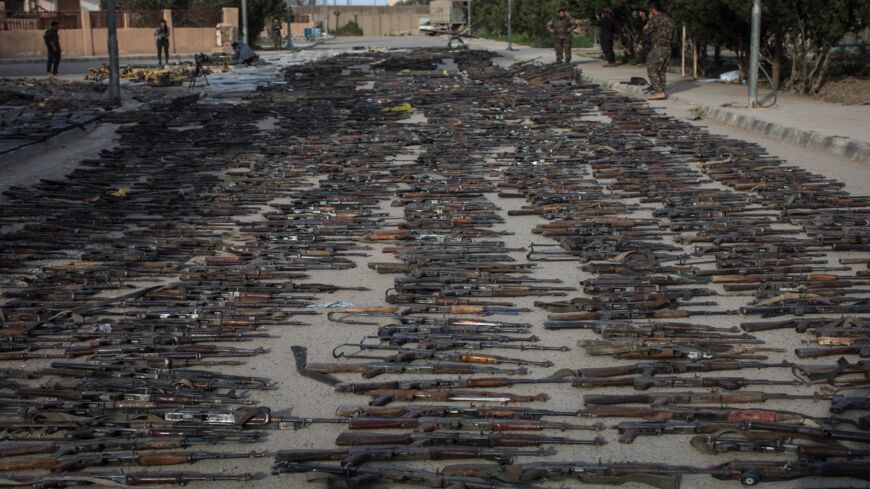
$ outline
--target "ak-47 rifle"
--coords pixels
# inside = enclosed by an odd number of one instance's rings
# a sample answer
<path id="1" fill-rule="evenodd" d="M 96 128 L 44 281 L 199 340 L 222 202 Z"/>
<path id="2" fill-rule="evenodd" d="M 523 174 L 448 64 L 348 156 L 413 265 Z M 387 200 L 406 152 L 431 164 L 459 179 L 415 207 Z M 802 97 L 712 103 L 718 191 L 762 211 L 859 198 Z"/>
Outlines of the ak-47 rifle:
<path id="1" fill-rule="evenodd" d="M 734 460 L 711 468 L 710 473 L 714 478 L 722 480 L 738 480 L 744 485 L 750 486 L 763 482 L 791 480 L 806 477 L 816 476 L 821 477 L 848 477 L 870 481 L 870 463 L 861 461 L 824 461 L 796 460 L 761 461 L 747 460 Z"/>
<path id="2" fill-rule="evenodd" d="M 309 474 L 308 480 L 325 480 L 328 484 L 333 483 L 342 484 L 348 487 L 362 487 L 366 485 L 383 486 L 391 482 L 402 483 L 413 483 L 432 488 L 451 488 L 460 487 L 468 489 L 544 489 L 540 487 L 523 484 L 516 484 L 480 478 L 453 476 L 423 470 L 397 469 L 386 466 L 378 467 L 340 467 L 329 465 L 294 463 L 282 462 L 273 467 L 273 474 L 294 473 L 305 473 Z"/>
<path id="3" fill-rule="evenodd" d="M 846 431 L 821 427 L 805 426 L 798 424 L 775 423 L 762 421 L 728 422 L 705 421 L 701 422 L 689 421 L 631 421 L 620 423 L 613 427 L 620 432 L 619 442 L 624 443 L 631 443 L 639 436 L 658 436 L 668 434 L 708 434 L 731 430 L 740 430 L 745 432 L 758 431 L 819 439 L 842 441 L 865 442 L 870 442 L 870 434 L 858 431 Z"/>
<path id="4" fill-rule="evenodd" d="M 165 485 L 184 485 L 191 482 L 240 481 L 249 481 L 259 478 L 254 474 L 249 473 L 235 474 L 219 474 L 176 472 L 141 472 L 137 473 L 116 474 L 112 473 L 62 474 L 26 477 L 2 477 L 3 486 L 63 487 L 82 485 L 107 486 L 116 487 Z"/>
<path id="5" fill-rule="evenodd" d="M 585 388 L 610 387 L 632 387 L 637 390 L 646 390 L 653 387 L 704 387 L 719 388 L 727 390 L 734 390 L 753 385 L 787 385 L 796 386 L 805 385 L 801 380 L 779 381 L 764 379 L 753 379 L 738 377 L 690 377 L 668 376 L 637 376 L 635 377 L 574 377 L 572 381 L 572 387 Z"/>
<path id="6" fill-rule="evenodd" d="M 534 379 L 499 377 L 487 377 L 460 379 L 419 379 L 379 382 L 355 383 L 340 383 L 333 386 L 337 392 L 344 392 L 363 393 L 382 389 L 399 390 L 448 389 L 487 388 L 506 387 L 515 385 L 561 383 L 569 383 L 573 377 L 571 371 L 563 369 L 548 377 Z"/>
<path id="7" fill-rule="evenodd" d="M 351 430 L 390 429 L 403 429 L 412 428 L 420 432 L 428 432 L 440 429 L 461 430 L 470 430 L 482 432 L 523 431 L 557 430 L 561 431 L 572 430 L 589 430 L 600 431 L 604 429 L 604 425 L 597 423 L 593 425 L 580 425 L 568 423 L 543 421 L 539 420 L 503 418 L 460 418 L 425 416 L 416 418 L 400 417 L 351 417 L 348 426 Z"/>
<path id="8" fill-rule="evenodd" d="M 576 445 L 587 445 L 598 446 L 606 444 L 606 440 L 599 437 L 592 439 L 579 439 L 526 434 L 490 433 L 431 432 L 414 432 L 394 434 L 390 433 L 366 433 L 344 432 L 337 437 L 335 442 L 337 446 L 384 445 L 453 445 L 495 447 L 520 447 L 539 446 L 547 444 Z"/>
<path id="9" fill-rule="evenodd" d="M 627 404 L 649 404 L 655 406 L 659 406 L 671 404 L 716 404 L 761 403 L 770 400 L 815 400 L 828 399 L 829 397 L 817 394 L 807 395 L 801 395 L 778 393 L 768 393 L 757 391 L 744 391 L 740 392 L 660 392 L 648 394 L 626 395 L 585 395 L 584 404 L 612 405 Z"/>
<path id="10" fill-rule="evenodd" d="M 285 450 L 277 452 L 275 458 L 276 464 L 274 468 L 280 469 L 286 463 L 299 463 L 323 461 L 340 461 L 342 467 L 358 467 L 370 461 L 388 462 L 414 460 L 444 460 L 479 459 L 490 460 L 500 463 L 512 463 L 515 457 L 542 456 L 549 456 L 557 454 L 554 449 L 523 450 L 469 446 L 435 446 L 417 447 L 401 445 L 394 446 L 362 446 L 332 449 L 311 449 Z"/>
<path id="11" fill-rule="evenodd" d="M 500 403 L 521 402 L 542 402 L 548 400 L 549 396 L 544 393 L 532 395 L 523 395 L 501 392 L 453 389 L 427 389 L 415 390 L 393 389 L 377 389 L 367 392 L 372 398 L 369 404 L 373 406 L 384 406 L 394 401 L 411 402 L 415 401 L 438 402 L 496 402 Z"/>
<path id="12" fill-rule="evenodd" d="M 838 458 L 861 458 L 870 456 L 870 450 L 853 448 L 831 443 L 817 444 L 796 443 L 793 435 L 782 435 L 770 433 L 749 433 L 737 431 L 723 431 L 713 434 L 694 436 L 689 443 L 700 452 L 713 455 L 735 452 L 762 453 L 778 452 L 794 454 L 800 459 L 811 458 L 815 459 Z"/>
<path id="13" fill-rule="evenodd" d="M 200 452 L 166 452 L 144 453 L 101 453 L 55 457 L 19 459 L 0 461 L 0 472 L 13 471 L 40 470 L 49 470 L 53 472 L 65 472 L 98 466 L 113 465 L 164 466 L 189 464 L 204 460 L 218 460 L 252 458 L 261 458 L 267 456 L 266 452 L 255 452 L 242 453 Z"/>
<path id="14" fill-rule="evenodd" d="M 711 361 L 667 362 L 644 362 L 614 367 L 597 367 L 580 369 L 572 372 L 578 377 L 609 377 L 631 375 L 651 376 L 661 374 L 700 373 L 704 372 L 723 371 L 757 368 L 772 368 L 791 367 L 795 365 L 787 362 L 777 363 L 766 363 L 757 361 L 735 360 L 709 360 Z"/>
<path id="15" fill-rule="evenodd" d="M 573 480 L 583 484 L 620 485 L 629 482 L 641 483 L 660 489 L 679 489 L 682 475 L 709 473 L 707 469 L 685 466 L 671 466 L 660 464 L 628 462 L 624 463 L 566 462 L 534 462 L 532 463 L 500 466 L 481 464 L 467 464 L 447 466 L 443 470 L 444 474 L 480 477 L 521 483 L 539 481 Z"/>
<path id="16" fill-rule="evenodd" d="M 441 417 L 455 417 L 534 419 L 538 419 L 542 417 L 557 416 L 571 417 L 580 415 L 580 411 L 559 411 L 519 407 L 499 406 L 475 406 L 419 405 L 409 404 L 392 407 L 360 406 L 339 406 L 336 411 L 336 416 L 343 417 L 363 416 L 374 417 L 395 417 L 414 418 L 434 416 Z"/>

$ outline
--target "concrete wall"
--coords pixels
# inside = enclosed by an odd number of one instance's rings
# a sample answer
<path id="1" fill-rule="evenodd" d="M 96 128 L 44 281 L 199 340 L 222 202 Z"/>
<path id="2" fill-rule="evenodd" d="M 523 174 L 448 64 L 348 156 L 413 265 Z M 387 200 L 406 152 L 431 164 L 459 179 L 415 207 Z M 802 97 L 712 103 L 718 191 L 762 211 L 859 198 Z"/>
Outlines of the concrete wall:
<path id="1" fill-rule="evenodd" d="M 45 57 L 47 52 L 42 36 L 43 31 L 0 31 L 0 58 L 20 58 Z M 84 49 L 82 30 L 64 30 L 59 33 L 62 50 L 64 54 L 82 53 Z"/>
<path id="2" fill-rule="evenodd" d="M 329 31 L 342 26 L 352 21 L 356 21 L 362 29 L 365 36 L 380 36 L 413 35 L 419 34 L 418 24 L 420 18 L 428 17 L 428 6 L 399 6 L 395 7 L 363 6 L 329 6 L 327 10 L 323 6 L 315 7 L 305 6 L 307 7 L 294 7 L 294 13 L 311 15 L 314 24 L 322 22 L 326 11 L 328 11 L 329 21 Z M 296 27 L 294 22 L 294 35 L 296 32 Z M 339 15 L 335 15 L 336 11 Z"/>
<path id="3" fill-rule="evenodd" d="M 60 30 L 59 34 L 63 56 L 103 56 L 107 54 L 108 30 L 91 28 L 89 13 L 82 11 L 82 29 L 74 29 Z M 173 28 L 171 11 L 163 11 L 171 30 L 170 51 L 174 53 L 210 53 L 223 51 L 216 41 L 216 27 L 188 28 Z M 47 56 L 41 30 L 21 30 L 19 31 L 0 31 L 0 58 L 37 58 Z M 153 34 L 154 28 L 121 28 L 117 30 L 119 51 L 120 55 L 131 54 L 156 54 L 156 42 Z M 224 8 L 223 13 L 223 23 L 235 26 L 234 33 L 236 38 L 238 34 L 238 8 Z"/>

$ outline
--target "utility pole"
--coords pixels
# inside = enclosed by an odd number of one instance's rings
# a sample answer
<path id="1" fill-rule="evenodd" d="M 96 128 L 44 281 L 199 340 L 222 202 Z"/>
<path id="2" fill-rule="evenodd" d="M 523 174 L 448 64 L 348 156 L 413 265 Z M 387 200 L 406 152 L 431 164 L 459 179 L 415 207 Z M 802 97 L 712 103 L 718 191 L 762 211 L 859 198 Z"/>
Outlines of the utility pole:
<path id="1" fill-rule="evenodd" d="M 286 0 L 286 18 L 288 26 L 287 42 L 286 46 L 289 50 L 293 48 L 292 37 L 292 25 L 293 11 L 292 7 L 291 0 Z"/>
<path id="2" fill-rule="evenodd" d="M 329 32 L 329 15 L 328 0 L 324 0 L 324 31 L 322 35 L 327 36 Z"/>
<path id="3" fill-rule="evenodd" d="M 508 0 L 507 5 L 508 5 L 507 18 L 507 24 L 508 46 L 508 51 L 513 51 L 512 42 L 512 0 Z"/>
<path id="4" fill-rule="evenodd" d="M 759 63 L 760 41 L 761 15 L 761 0 L 753 0 L 751 24 L 751 38 L 749 68 L 749 81 L 748 108 L 758 108 L 758 77 Z"/>
<path id="5" fill-rule="evenodd" d="M 471 0 L 467 0 L 467 34 L 471 35 L 472 33 L 472 2 Z"/>
<path id="6" fill-rule="evenodd" d="M 242 34 L 242 41 L 247 44 L 251 43 L 248 38 L 248 19 L 247 0 L 241 0 Z"/>
<path id="7" fill-rule="evenodd" d="M 107 0 L 106 8 L 107 10 L 108 44 L 109 66 L 109 96 L 112 103 L 116 104 L 120 104 L 121 100 L 118 50 L 115 0 Z"/>

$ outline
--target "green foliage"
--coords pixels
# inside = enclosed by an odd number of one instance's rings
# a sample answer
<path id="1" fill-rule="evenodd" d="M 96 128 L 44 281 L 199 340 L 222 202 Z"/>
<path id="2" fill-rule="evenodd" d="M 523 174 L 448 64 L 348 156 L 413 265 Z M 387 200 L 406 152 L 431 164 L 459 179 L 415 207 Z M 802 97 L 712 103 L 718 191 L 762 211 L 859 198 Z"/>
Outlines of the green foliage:
<path id="1" fill-rule="evenodd" d="M 271 18 L 278 16 L 282 18 L 286 16 L 286 2 L 283 0 L 248 0 L 248 38 L 247 43 L 252 46 L 256 44 L 261 32 Z M 240 0 L 231 1 L 234 7 L 240 4 Z"/>
<path id="2" fill-rule="evenodd" d="M 828 76 L 833 46 L 847 33 L 859 32 L 870 25 L 870 0 L 762 0 L 762 56 L 773 72 L 775 86 L 788 73 L 788 87 L 797 93 L 810 94 L 818 93 Z M 562 7 L 576 18 L 593 21 L 605 6 L 613 9 L 617 24 L 617 36 L 624 48 L 626 60 L 637 62 L 644 58 L 643 21 L 634 12 L 647 9 L 648 0 L 513 0 L 513 33 L 515 42 L 532 46 L 550 46 L 552 41 L 546 30 L 546 23 Z M 661 0 L 663 8 L 680 25 L 685 25 L 688 36 L 701 46 L 718 46 L 736 54 L 738 66 L 746 73 L 748 62 L 752 0 Z M 506 0 L 475 0 L 473 10 L 473 23 L 475 32 L 485 37 L 502 38 L 506 36 Z"/>
<path id="3" fill-rule="evenodd" d="M 351 21 L 346 24 L 336 29 L 331 30 L 330 33 L 335 36 L 362 36 L 364 35 L 363 31 L 359 25 L 354 21 Z"/>
<path id="4" fill-rule="evenodd" d="M 551 48 L 555 45 L 552 37 L 542 38 L 537 38 L 528 36 L 522 33 L 513 33 L 512 40 L 515 44 L 538 48 Z M 593 37 L 588 35 L 582 35 L 572 37 L 573 47 L 578 48 L 587 48 L 593 46 L 595 41 Z M 482 38 L 490 39 L 507 42 L 507 34 L 498 34 L 484 30 L 480 30 L 474 34 Z"/>

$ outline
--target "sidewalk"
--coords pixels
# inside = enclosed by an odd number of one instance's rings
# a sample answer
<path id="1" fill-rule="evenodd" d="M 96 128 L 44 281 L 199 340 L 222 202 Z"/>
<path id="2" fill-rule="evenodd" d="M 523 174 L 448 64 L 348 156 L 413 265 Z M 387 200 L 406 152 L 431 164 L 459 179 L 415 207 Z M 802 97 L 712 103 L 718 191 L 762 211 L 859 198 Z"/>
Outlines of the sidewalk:
<path id="1" fill-rule="evenodd" d="M 62 64 L 65 62 L 104 62 L 108 63 L 109 59 L 108 56 L 71 56 L 62 58 Z M 24 64 L 37 63 L 45 63 L 45 57 L 39 58 L 22 58 L 0 59 L 0 65 Z M 120 55 L 119 59 L 122 64 L 131 61 L 152 61 L 156 59 L 156 54 L 138 54 L 134 55 Z M 172 55 L 172 59 L 182 61 L 189 60 L 193 60 L 194 55 L 199 53 L 179 53 Z"/>
<path id="2" fill-rule="evenodd" d="M 747 109 L 747 87 L 739 85 L 716 83 L 702 83 L 688 79 L 680 79 L 678 74 L 669 74 L 668 101 L 649 102 L 653 107 L 665 107 L 681 104 L 697 108 L 702 117 L 754 132 L 792 144 L 817 149 L 860 162 L 870 162 L 870 106 L 844 106 L 779 92 L 776 106 L 765 109 Z M 633 76 L 647 77 L 645 67 L 638 65 L 626 65 L 604 69 L 602 60 L 578 56 L 574 62 L 581 68 L 586 79 L 632 96 L 645 97 L 642 87 L 621 84 Z M 504 57 L 518 61 L 540 58 L 541 62 L 552 62 L 556 59 L 553 50 L 520 46 L 518 51 L 507 51 L 507 43 L 487 40 L 474 40 L 471 47 L 497 51 Z M 759 97 L 764 97 L 767 92 L 762 89 Z"/>
<path id="3" fill-rule="evenodd" d="M 64 56 L 61 62 L 109 62 L 108 56 Z M 317 46 L 321 42 L 305 42 L 294 42 L 294 49 L 271 50 L 273 49 L 264 50 L 260 53 L 285 53 L 303 49 L 309 49 Z M 153 53 L 147 54 L 135 54 L 119 55 L 119 59 L 122 64 L 126 62 L 135 61 L 154 61 L 157 55 Z M 18 58 L 0 59 L 0 65 L 39 63 L 45 63 L 46 57 L 40 57 L 38 58 Z M 173 61 L 192 61 L 198 52 L 190 53 L 173 53 L 171 57 Z"/>

